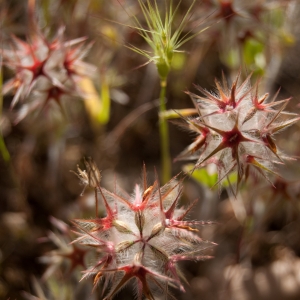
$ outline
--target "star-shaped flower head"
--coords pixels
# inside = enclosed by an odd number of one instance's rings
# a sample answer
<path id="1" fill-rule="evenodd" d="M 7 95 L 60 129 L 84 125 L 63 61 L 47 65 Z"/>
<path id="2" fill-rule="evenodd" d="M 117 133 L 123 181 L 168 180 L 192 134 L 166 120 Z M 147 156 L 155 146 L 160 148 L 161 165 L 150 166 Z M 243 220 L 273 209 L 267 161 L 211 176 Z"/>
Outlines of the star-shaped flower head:
<path id="1" fill-rule="evenodd" d="M 177 287 L 184 292 L 184 287 L 180 280 L 183 276 L 178 267 L 177 262 L 187 260 L 201 260 L 211 258 L 203 253 L 206 248 L 210 248 L 214 243 L 204 241 L 200 238 L 196 227 L 214 223 L 209 221 L 185 221 L 186 216 L 195 203 L 191 204 L 188 208 L 179 207 L 178 203 L 182 192 L 182 183 L 174 178 L 161 188 L 157 180 L 151 186 L 147 184 L 145 167 L 143 185 L 136 185 L 133 194 L 130 196 L 123 192 L 117 191 L 111 192 L 101 187 L 99 189 L 103 201 L 108 205 L 107 216 L 92 220 L 75 220 L 74 222 L 78 229 L 79 237 L 75 242 L 94 248 L 99 252 L 99 259 L 86 271 L 83 277 L 94 276 L 94 282 L 95 286 L 103 280 L 103 293 L 111 285 L 110 290 L 104 299 L 110 299 L 126 284 L 131 281 L 136 287 L 138 299 L 142 299 L 143 295 L 149 299 L 155 299 L 156 294 L 169 295 L 168 285 Z"/>
<path id="2" fill-rule="evenodd" d="M 288 113 L 283 111 L 286 105 L 290 99 L 276 101 L 276 97 L 278 93 L 269 101 L 268 93 L 262 96 L 258 96 L 258 82 L 251 88 L 249 75 L 243 83 L 238 84 L 239 78 L 239 74 L 236 79 L 229 88 L 223 75 L 223 86 L 216 80 L 217 92 L 209 92 L 200 87 L 196 88 L 204 95 L 202 96 L 188 92 L 192 99 L 200 115 L 195 118 L 184 118 L 187 127 L 197 134 L 195 141 L 185 150 L 179 155 L 179 159 L 197 158 L 196 168 L 202 167 L 209 163 L 213 163 L 217 165 L 219 176 L 219 182 L 228 176 L 229 173 L 236 171 L 238 175 L 237 188 L 244 177 L 247 177 L 250 169 L 254 169 L 264 177 L 268 179 L 267 173 L 274 173 L 275 164 L 281 164 L 283 160 L 288 158 L 279 151 L 274 140 L 274 135 L 278 132 L 293 124 L 299 120 L 298 114 Z"/>
<path id="3" fill-rule="evenodd" d="M 64 267 L 67 263 L 69 266 L 66 273 L 65 271 L 65 276 L 70 275 L 78 267 L 85 268 L 85 259 L 87 255 L 88 250 L 69 243 L 72 241 L 72 235 L 70 227 L 64 222 L 53 217 L 51 217 L 50 222 L 59 230 L 55 232 L 50 231 L 47 237 L 40 240 L 43 241 L 51 241 L 56 245 L 57 249 L 47 252 L 43 256 L 39 258 L 40 262 L 48 265 L 48 266 L 43 276 L 44 281 L 51 276 L 59 269 Z"/>
<path id="4" fill-rule="evenodd" d="M 26 42 L 12 35 L 8 48 L 2 51 L 4 65 L 13 71 L 14 77 L 6 82 L 3 87 L 3 95 L 12 92 L 14 95 L 11 105 L 12 109 L 19 103 L 23 104 L 15 122 L 20 121 L 30 113 L 38 109 L 47 107 L 51 100 L 57 104 L 62 108 L 62 98 L 69 96 L 83 97 L 83 92 L 79 87 L 78 83 L 84 76 L 92 77 L 95 73 L 95 67 L 83 61 L 92 44 L 85 45 L 86 37 L 65 41 L 63 26 L 58 30 L 57 34 L 53 39 L 49 39 L 36 27 Z"/>

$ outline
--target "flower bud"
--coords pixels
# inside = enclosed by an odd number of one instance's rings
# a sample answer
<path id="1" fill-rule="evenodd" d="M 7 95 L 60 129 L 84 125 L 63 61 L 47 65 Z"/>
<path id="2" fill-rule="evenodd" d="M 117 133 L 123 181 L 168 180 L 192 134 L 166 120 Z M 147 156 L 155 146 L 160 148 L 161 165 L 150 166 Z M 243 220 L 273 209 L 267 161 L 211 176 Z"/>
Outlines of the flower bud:
<path id="1" fill-rule="evenodd" d="M 85 158 L 84 161 L 84 163 L 86 168 L 87 176 L 87 181 L 89 186 L 95 188 L 99 186 L 101 180 L 101 176 L 100 172 L 92 158 L 88 158 L 88 162 Z"/>

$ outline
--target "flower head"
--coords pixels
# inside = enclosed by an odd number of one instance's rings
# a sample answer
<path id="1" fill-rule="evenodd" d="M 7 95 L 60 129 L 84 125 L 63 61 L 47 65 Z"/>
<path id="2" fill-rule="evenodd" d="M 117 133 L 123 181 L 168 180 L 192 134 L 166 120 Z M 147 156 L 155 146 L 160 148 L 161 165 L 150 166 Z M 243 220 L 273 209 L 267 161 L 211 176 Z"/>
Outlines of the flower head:
<path id="1" fill-rule="evenodd" d="M 143 186 L 136 185 L 132 196 L 125 196 L 116 191 L 113 193 L 99 187 L 100 193 L 107 206 L 107 217 L 91 220 L 74 220 L 79 230 L 77 242 L 94 248 L 99 252 L 99 260 L 86 271 L 83 277 L 94 276 L 94 285 L 103 280 L 104 290 L 111 284 L 111 288 L 105 299 L 110 299 L 126 284 L 133 278 L 136 285 L 139 298 L 143 295 L 149 299 L 154 299 L 154 295 L 159 291 L 164 294 L 168 294 L 167 284 L 178 287 L 184 292 L 184 288 L 180 280 L 181 274 L 178 269 L 177 262 L 185 260 L 201 260 L 209 257 L 201 254 L 205 248 L 211 247 L 213 243 L 203 241 L 197 234 L 196 226 L 208 224 L 213 222 L 188 221 L 184 220 L 193 204 L 187 208 L 178 207 L 178 203 L 182 190 L 181 183 L 174 178 L 161 188 L 156 180 L 152 186 L 147 185 L 145 169 Z"/>
<path id="2" fill-rule="evenodd" d="M 78 173 L 72 171 L 80 180 L 82 184 L 86 187 L 87 186 L 94 188 L 96 188 L 99 186 L 101 179 L 101 174 L 96 164 L 93 159 L 89 157 L 88 159 L 84 159 L 84 164 L 86 168 L 86 170 L 81 170 L 78 165 L 77 168 Z"/>
<path id="3" fill-rule="evenodd" d="M 197 159 L 196 168 L 203 166 L 208 163 L 212 163 L 216 164 L 219 174 L 219 182 L 226 178 L 229 173 L 233 171 L 237 171 L 238 177 L 238 184 L 242 181 L 243 177 L 247 177 L 250 169 L 254 169 L 267 179 L 267 173 L 274 173 L 274 165 L 282 163 L 283 159 L 287 158 L 278 149 L 274 140 L 274 134 L 293 124 L 299 120 L 299 116 L 292 113 L 287 113 L 283 111 L 289 99 L 279 101 L 275 101 L 277 95 L 267 103 L 268 95 L 258 96 L 258 83 L 252 88 L 250 84 L 250 76 L 242 83 L 238 85 L 239 75 L 230 88 L 223 77 L 223 86 L 216 80 L 217 93 L 211 93 L 199 87 L 196 88 L 205 96 L 201 96 L 187 92 L 192 98 L 199 113 L 199 117 L 193 118 L 185 118 L 186 125 L 193 131 L 198 134 L 195 140 L 178 158 L 185 159 L 191 157 Z"/>
<path id="4" fill-rule="evenodd" d="M 91 76 L 96 72 L 93 66 L 82 61 L 89 50 L 91 45 L 84 45 L 86 38 L 80 38 L 68 41 L 64 41 L 64 28 L 59 29 L 57 35 L 54 39 L 49 41 L 36 27 L 36 30 L 26 42 L 13 36 L 11 39 L 10 48 L 2 50 L 3 58 L 3 64 L 9 68 L 14 72 L 14 77 L 5 83 L 3 87 L 3 94 L 13 91 L 14 95 L 11 105 L 12 108 L 18 103 L 23 102 L 23 106 L 18 114 L 16 122 L 18 122 L 28 115 L 31 111 L 36 111 L 38 107 L 44 108 L 53 99 L 60 107 L 62 97 L 69 96 L 82 96 L 83 92 L 79 89 L 78 80 L 85 76 Z"/>
<path id="5" fill-rule="evenodd" d="M 88 160 L 84 159 L 84 163 L 86 168 L 86 170 L 81 170 L 77 164 L 77 169 L 78 173 L 71 171 L 72 172 L 79 178 L 81 182 L 84 186 L 84 188 L 81 194 L 82 196 L 87 186 L 94 188 L 95 194 L 95 208 L 96 212 L 95 213 L 96 217 L 98 217 L 98 201 L 97 190 L 100 188 L 101 174 L 96 164 L 93 160 L 93 159 L 89 157 Z M 108 211 L 109 211 L 110 215 L 112 215 L 112 211 L 109 208 L 107 203 L 105 203 Z"/>
<path id="6" fill-rule="evenodd" d="M 70 244 L 72 237 L 70 228 L 67 224 L 62 221 L 52 217 L 50 220 L 55 227 L 60 231 L 58 232 L 49 232 L 48 237 L 42 240 L 48 240 L 53 242 L 57 247 L 57 249 L 48 252 L 38 259 L 43 263 L 49 265 L 43 276 L 43 280 L 49 278 L 57 269 L 61 268 L 64 264 L 68 263 L 69 265 L 68 274 L 70 274 L 78 267 L 85 267 L 85 258 L 87 254 L 87 250 L 77 246 Z"/>

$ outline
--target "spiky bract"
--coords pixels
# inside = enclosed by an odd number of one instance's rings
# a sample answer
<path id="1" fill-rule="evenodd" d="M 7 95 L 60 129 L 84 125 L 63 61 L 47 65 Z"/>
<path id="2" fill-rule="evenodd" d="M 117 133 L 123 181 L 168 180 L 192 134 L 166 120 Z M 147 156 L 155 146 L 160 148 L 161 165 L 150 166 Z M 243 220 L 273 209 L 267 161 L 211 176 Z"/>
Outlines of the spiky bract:
<path id="1" fill-rule="evenodd" d="M 28 39 L 28 43 L 22 40 L 13 36 L 11 39 L 9 49 L 2 50 L 3 58 L 3 64 L 13 71 L 14 77 L 5 83 L 3 87 L 3 95 L 11 91 L 14 95 L 11 105 L 12 109 L 17 103 L 24 102 L 15 121 L 16 123 L 22 120 L 30 113 L 38 110 L 38 108 L 45 108 L 53 99 L 62 109 L 62 98 L 66 96 L 84 96 L 83 92 L 79 87 L 78 82 L 84 77 L 89 77 L 95 74 L 95 67 L 83 61 L 92 44 L 85 45 L 86 37 L 65 41 L 64 34 L 64 29 L 62 26 L 58 31 L 54 39 L 49 40 L 37 27 Z"/>
<path id="2" fill-rule="evenodd" d="M 94 276 L 94 284 L 97 285 L 103 278 L 103 293 L 110 286 L 110 290 L 104 299 L 111 299 L 125 284 L 133 279 L 137 290 L 138 299 L 142 299 L 143 295 L 149 299 L 153 299 L 157 293 L 168 295 L 168 284 L 185 290 L 180 280 L 183 276 L 177 266 L 177 261 L 192 260 L 202 260 L 210 257 L 203 255 L 204 249 L 211 247 L 213 243 L 203 241 L 197 234 L 196 226 L 208 224 L 213 222 L 183 221 L 193 204 L 187 209 L 177 207 L 182 191 L 181 183 L 174 178 L 161 188 L 156 180 L 152 186 L 147 185 L 145 169 L 143 186 L 136 185 L 133 194 L 130 196 L 121 191 L 110 192 L 99 186 L 99 190 L 106 208 L 106 217 L 87 220 L 75 220 L 76 225 L 80 231 L 79 238 L 75 241 L 81 244 L 93 247 L 99 252 L 99 259 L 85 273 L 83 277 Z"/>
<path id="3" fill-rule="evenodd" d="M 195 118 L 184 118 L 187 127 L 197 134 L 195 141 L 180 154 L 178 159 L 197 159 L 196 168 L 212 163 L 217 165 L 219 177 L 219 182 L 226 178 L 229 173 L 233 171 L 237 171 L 238 177 L 237 188 L 242 179 L 248 177 L 250 167 L 255 170 L 266 178 L 268 173 L 274 173 L 274 165 L 282 163 L 283 160 L 288 158 L 278 150 L 274 140 L 274 135 L 299 120 L 298 114 L 288 113 L 283 111 L 286 105 L 290 99 L 275 101 L 278 93 L 268 102 L 268 93 L 260 97 L 258 93 L 258 81 L 252 88 L 250 84 L 250 79 L 251 75 L 242 83 L 238 85 L 239 75 L 229 88 L 226 80 L 223 75 L 223 84 L 216 80 L 217 89 L 216 93 L 211 93 L 200 87 L 196 88 L 204 95 L 202 96 L 188 92 L 192 99 L 200 115 Z"/>

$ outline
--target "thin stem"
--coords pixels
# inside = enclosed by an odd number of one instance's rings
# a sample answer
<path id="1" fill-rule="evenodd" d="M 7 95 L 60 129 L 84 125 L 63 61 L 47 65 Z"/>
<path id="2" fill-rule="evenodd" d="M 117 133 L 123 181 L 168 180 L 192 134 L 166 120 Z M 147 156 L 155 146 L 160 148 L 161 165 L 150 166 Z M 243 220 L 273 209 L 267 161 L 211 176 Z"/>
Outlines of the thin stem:
<path id="1" fill-rule="evenodd" d="M 10 155 L 8 150 L 7 149 L 4 139 L 2 135 L 0 135 L 0 151 L 4 160 L 7 162 L 10 160 Z"/>
<path id="2" fill-rule="evenodd" d="M 2 90 L 3 82 L 2 67 L 2 61 L 0 61 L 0 119 L 2 115 L 3 105 L 3 97 Z"/>
<path id="3" fill-rule="evenodd" d="M 29 28 L 35 32 L 34 29 L 36 28 L 35 11 L 36 0 L 28 0 L 28 20 Z"/>
<path id="4" fill-rule="evenodd" d="M 167 183 L 170 180 L 171 176 L 171 164 L 169 152 L 169 133 L 167 121 L 164 118 L 160 117 L 159 120 L 160 145 L 161 149 L 161 156 L 162 176 L 162 180 L 163 184 Z M 166 111 L 166 106 L 165 99 L 167 82 L 166 79 L 161 79 L 160 83 L 161 87 L 160 94 L 159 100 L 160 98 L 160 104 L 159 109 L 160 115 Z"/>
<path id="5" fill-rule="evenodd" d="M 42 5 L 43 14 L 44 18 L 46 24 L 49 25 L 50 21 L 50 0 L 43 0 Z"/>
<path id="6" fill-rule="evenodd" d="M 1 121 L 3 106 L 3 99 L 2 88 L 3 84 L 2 67 L 2 60 L 0 60 L 0 152 L 4 160 L 7 162 L 10 160 L 10 155 L 5 143 L 2 133 L 1 126 Z"/>
<path id="7" fill-rule="evenodd" d="M 97 188 L 95 188 L 95 209 L 96 210 L 95 213 L 96 211 L 95 215 L 97 219 L 98 217 L 98 199 L 97 192 Z"/>

